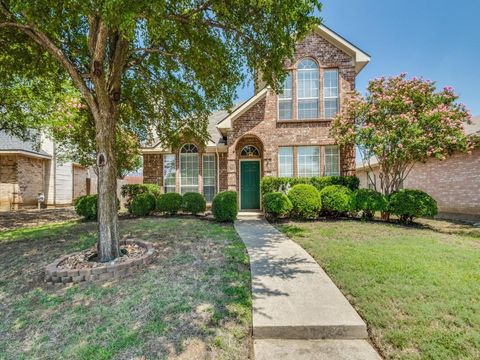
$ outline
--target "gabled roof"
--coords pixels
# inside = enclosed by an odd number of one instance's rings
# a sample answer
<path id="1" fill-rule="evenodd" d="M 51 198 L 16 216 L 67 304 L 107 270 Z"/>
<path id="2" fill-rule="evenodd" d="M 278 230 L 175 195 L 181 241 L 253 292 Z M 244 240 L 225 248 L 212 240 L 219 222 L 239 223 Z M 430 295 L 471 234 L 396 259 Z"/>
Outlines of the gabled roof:
<path id="1" fill-rule="evenodd" d="M 269 89 L 268 87 L 264 88 L 256 94 L 239 106 L 231 113 L 226 116 L 221 120 L 218 123 L 216 127 L 221 131 L 223 130 L 230 129 L 232 125 L 231 123 L 232 119 L 236 118 L 244 113 L 248 110 L 254 105 L 261 99 L 265 97 Z"/>
<path id="2" fill-rule="evenodd" d="M 3 131 L 0 131 L 0 153 L 17 153 L 50 159 L 52 156 L 40 148 L 39 142 L 33 140 L 25 141 L 22 140 L 17 137 L 9 135 Z"/>
<path id="3" fill-rule="evenodd" d="M 352 56 L 355 61 L 355 69 L 357 74 L 367 65 L 370 60 L 370 55 L 359 48 L 323 24 L 318 26 L 315 30 L 318 34 L 328 41 L 334 45 Z"/>

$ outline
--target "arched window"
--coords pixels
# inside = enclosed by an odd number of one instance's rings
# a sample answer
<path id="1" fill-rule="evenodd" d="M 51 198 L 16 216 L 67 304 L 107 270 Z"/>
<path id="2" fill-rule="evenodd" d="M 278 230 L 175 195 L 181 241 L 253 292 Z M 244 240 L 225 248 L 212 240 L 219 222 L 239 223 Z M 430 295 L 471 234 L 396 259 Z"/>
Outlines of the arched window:
<path id="1" fill-rule="evenodd" d="M 247 145 L 242 148 L 241 153 L 240 155 L 244 157 L 259 157 L 260 155 L 260 153 L 258 149 L 254 146 L 250 145 Z"/>
<path id="2" fill-rule="evenodd" d="M 187 192 L 198 192 L 198 179 L 199 169 L 198 148 L 193 144 L 185 144 L 180 151 L 180 186 L 181 194 L 185 194 Z"/>
<path id="3" fill-rule="evenodd" d="M 310 59 L 304 59 L 299 64 L 297 70 L 297 105 L 298 119 L 315 119 L 319 118 L 319 70 L 316 62 Z"/>

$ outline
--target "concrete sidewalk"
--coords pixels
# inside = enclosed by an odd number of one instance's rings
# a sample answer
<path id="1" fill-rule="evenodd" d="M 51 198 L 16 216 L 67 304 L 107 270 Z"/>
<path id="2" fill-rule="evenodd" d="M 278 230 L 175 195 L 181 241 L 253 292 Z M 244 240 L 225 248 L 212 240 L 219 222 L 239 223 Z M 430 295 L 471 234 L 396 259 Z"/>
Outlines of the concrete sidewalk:
<path id="1" fill-rule="evenodd" d="M 367 330 L 364 322 L 331 280 L 310 255 L 297 244 L 279 232 L 264 219 L 249 219 L 235 221 L 235 229 L 244 242 L 249 253 L 252 277 L 253 309 L 253 331 L 256 359 L 355 359 L 381 359 L 367 341 Z"/>

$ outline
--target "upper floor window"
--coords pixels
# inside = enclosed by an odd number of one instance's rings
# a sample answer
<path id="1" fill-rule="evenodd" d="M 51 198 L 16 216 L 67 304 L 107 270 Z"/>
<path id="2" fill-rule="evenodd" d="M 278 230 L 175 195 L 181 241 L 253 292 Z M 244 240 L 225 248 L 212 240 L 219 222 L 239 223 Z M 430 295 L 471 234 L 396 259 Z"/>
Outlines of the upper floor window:
<path id="1" fill-rule="evenodd" d="M 199 168 L 198 149 L 195 145 L 191 144 L 186 144 L 181 148 L 180 153 L 180 181 L 181 193 L 182 195 L 188 192 L 198 192 L 198 180 Z"/>
<path id="2" fill-rule="evenodd" d="M 315 119 L 319 118 L 319 70 L 316 62 L 310 59 L 303 59 L 298 66 L 297 75 L 297 112 L 298 119 Z"/>
<path id="3" fill-rule="evenodd" d="M 279 95 L 279 120 L 287 120 L 292 119 L 292 77 L 291 73 L 288 73 L 284 81 L 283 88 L 282 92 Z"/>
<path id="4" fill-rule="evenodd" d="M 338 110 L 338 69 L 329 69 L 324 71 L 323 83 L 324 97 L 324 106 L 325 118 L 332 118 L 337 114 Z"/>

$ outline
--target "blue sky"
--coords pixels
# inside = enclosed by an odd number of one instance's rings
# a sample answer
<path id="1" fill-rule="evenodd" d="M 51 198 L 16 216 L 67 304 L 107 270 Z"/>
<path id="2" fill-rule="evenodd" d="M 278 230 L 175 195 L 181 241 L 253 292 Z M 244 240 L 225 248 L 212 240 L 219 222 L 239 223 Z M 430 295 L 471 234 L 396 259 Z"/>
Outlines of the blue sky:
<path id="1" fill-rule="evenodd" d="M 436 81 L 439 87 L 452 85 L 460 96 L 460 101 L 465 103 L 475 116 L 480 114 L 480 0 L 401 0 L 325 0 L 320 15 L 326 25 L 371 55 L 371 61 L 357 77 L 357 90 L 363 93 L 369 80 L 382 75 L 387 76 L 407 72 L 409 77 L 417 76 Z M 253 84 L 238 90 L 239 99 L 249 98 L 253 93 Z"/>

